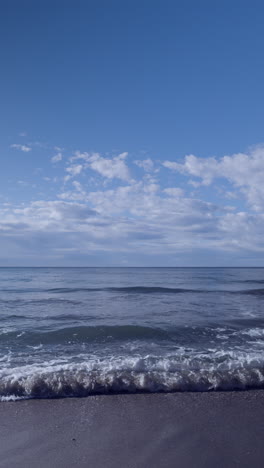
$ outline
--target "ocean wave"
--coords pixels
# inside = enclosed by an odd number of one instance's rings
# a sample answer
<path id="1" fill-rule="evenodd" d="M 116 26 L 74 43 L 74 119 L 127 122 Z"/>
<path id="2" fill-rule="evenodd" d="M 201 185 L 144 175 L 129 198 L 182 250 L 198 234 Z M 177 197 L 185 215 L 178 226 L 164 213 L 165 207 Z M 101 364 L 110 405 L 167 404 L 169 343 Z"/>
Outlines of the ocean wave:
<path id="1" fill-rule="evenodd" d="M 140 342 L 144 343 L 154 342 L 158 345 L 164 343 L 175 345 L 181 345 L 184 343 L 195 344 L 198 346 L 208 346 L 212 341 L 223 340 L 232 340 L 233 345 L 241 344 L 249 342 L 254 344 L 254 338 L 264 337 L 264 321 L 260 319 L 254 319 L 234 320 L 230 321 L 229 325 L 222 327 L 216 324 L 212 324 L 205 327 L 197 326 L 168 326 L 164 328 L 139 325 L 123 324 L 125 325 L 81 325 L 80 320 L 94 319 L 87 316 L 81 317 L 69 316 L 73 320 L 79 324 L 60 328 L 65 319 L 69 320 L 68 316 L 63 315 L 49 318 L 53 322 L 48 326 L 43 326 L 42 322 L 46 320 L 46 317 L 40 319 L 38 328 L 32 329 L 23 327 L 5 326 L 0 329 L 0 345 L 25 345 L 30 346 L 47 345 L 90 344 L 96 343 L 100 344 L 119 342 Z M 54 329 L 54 321 L 57 321 L 58 328 Z"/>
<path id="2" fill-rule="evenodd" d="M 99 287 L 95 288 L 89 287 L 62 287 L 45 289 L 37 288 L 11 289 L 2 289 L 3 292 L 24 294 L 29 293 L 52 293 L 65 294 L 85 292 L 89 293 L 98 292 L 107 292 L 133 294 L 162 294 L 197 293 L 224 292 L 229 293 L 230 291 L 225 291 L 201 289 L 180 288 L 170 287 L 142 286 L 125 286 L 123 287 Z M 45 300 L 53 300 L 52 299 L 42 299 Z M 15 299 L 14 302 L 21 299 Z"/>
<path id="3" fill-rule="evenodd" d="M 182 288 L 160 287 L 150 286 L 127 286 L 123 287 L 113 287 L 91 288 L 54 288 L 47 290 L 48 292 L 59 293 L 87 292 L 110 292 L 129 293 L 133 294 L 134 293 L 139 294 L 172 293 L 172 294 L 194 292 L 202 292 L 199 290 L 190 289 Z"/>
<path id="4" fill-rule="evenodd" d="M 78 326 L 56 329 L 58 330 L 41 330 L 31 331 L 25 330 L 20 340 L 22 342 L 29 345 L 41 344 L 60 344 L 73 342 L 78 343 L 87 342 L 89 343 L 98 341 L 103 342 L 107 340 L 115 341 L 138 340 L 142 339 L 146 340 L 153 339 L 160 340 L 169 339 L 170 335 L 168 331 L 162 329 L 136 325 L 131 325 L 109 326 L 106 325 L 102 326 Z M 20 336 L 21 331 L 10 328 L 3 328 L 0 333 L 0 343 L 8 342 L 17 338 Z"/>
<path id="5" fill-rule="evenodd" d="M 248 279 L 238 280 L 236 279 L 231 282 L 237 283 L 246 284 L 264 284 L 264 279 L 260 279 L 256 278 L 254 279 Z M 227 281 L 230 282 L 230 280 Z"/>
<path id="6" fill-rule="evenodd" d="M 250 290 L 245 290 L 241 291 L 241 293 L 250 295 L 263 296 L 264 296 L 264 289 L 248 289 Z"/>
<path id="7" fill-rule="evenodd" d="M 69 305 L 79 305 L 83 303 L 81 301 L 71 300 L 63 298 L 52 298 L 48 297 L 50 298 L 32 299 L 0 299 L 0 304 L 10 306 L 17 307 L 24 306 L 28 306 L 45 305 L 45 306 L 61 304 L 64 305 L 64 304 Z"/>
<path id="8" fill-rule="evenodd" d="M 197 360 L 186 361 L 173 358 L 161 358 L 152 356 L 101 360 L 77 364 L 58 364 L 55 360 L 38 365 L 24 366 L 12 369 L 3 369 L 0 373 L 0 400 L 7 401 L 14 399 L 37 398 L 84 397 L 95 394 L 132 393 L 145 392 L 170 392 L 240 390 L 264 388 L 264 362 L 258 357 L 240 356 L 235 362 L 232 355 L 226 355 L 225 359 L 219 355 L 214 364 Z"/>
<path id="9" fill-rule="evenodd" d="M 66 294 L 83 293 L 105 292 L 108 293 L 131 294 L 176 294 L 186 294 L 190 293 L 197 294 L 237 294 L 235 295 L 245 294 L 263 296 L 264 294 L 264 289 L 260 288 L 252 289 L 241 289 L 237 290 L 229 289 L 217 289 L 195 288 L 164 287 L 148 286 L 124 286 L 122 287 L 61 287 L 44 289 L 40 288 L 7 289 L 2 289 L 2 292 L 19 294 L 34 293 Z M 67 301 L 63 298 L 58 299 L 50 297 L 49 298 L 33 299 L 29 301 L 33 303 L 43 302 L 62 301 L 60 302 Z M 11 302 L 15 304 L 23 301 L 23 299 L 4 299 L 0 302 L 5 303 Z M 73 304 L 79 304 L 79 301 L 72 301 Z"/>
<path id="10" fill-rule="evenodd" d="M 6 289 L 2 289 L 3 292 L 16 293 L 32 293 L 39 292 L 58 293 L 63 294 L 81 292 L 105 292 L 144 293 L 144 294 L 151 293 L 149 294 L 158 293 L 173 293 L 196 292 L 203 292 L 195 289 L 181 288 L 164 287 L 146 286 L 125 286 L 123 287 L 95 287 L 97 288 L 89 287 L 61 287 L 44 289 L 42 288 L 34 288 L 12 289 L 10 288 Z"/>

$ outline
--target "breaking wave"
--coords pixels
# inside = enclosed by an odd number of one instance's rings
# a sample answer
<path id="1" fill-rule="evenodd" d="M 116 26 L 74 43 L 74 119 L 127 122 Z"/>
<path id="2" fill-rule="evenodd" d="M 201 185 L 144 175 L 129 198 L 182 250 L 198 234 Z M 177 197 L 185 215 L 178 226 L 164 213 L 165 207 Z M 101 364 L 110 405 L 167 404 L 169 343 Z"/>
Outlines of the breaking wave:
<path id="1" fill-rule="evenodd" d="M 264 388 L 264 362 L 259 355 L 248 356 L 242 353 L 235 354 L 234 352 L 226 353 L 219 352 L 214 354 L 214 360 L 209 359 L 206 355 L 190 359 L 183 355 L 176 357 L 171 356 L 163 357 L 151 356 L 139 357 L 123 357 L 107 360 L 100 359 L 74 364 L 52 361 L 44 362 L 40 365 L 30 365 L 9 369 L 3 369 L 0 374 L 0 400 L 5 401 L 14 399 L 37 398 L 48 398 L 83 397 L 96 394 L 133 393 L 152 392 L 166 392 L 239 390 Z"/>

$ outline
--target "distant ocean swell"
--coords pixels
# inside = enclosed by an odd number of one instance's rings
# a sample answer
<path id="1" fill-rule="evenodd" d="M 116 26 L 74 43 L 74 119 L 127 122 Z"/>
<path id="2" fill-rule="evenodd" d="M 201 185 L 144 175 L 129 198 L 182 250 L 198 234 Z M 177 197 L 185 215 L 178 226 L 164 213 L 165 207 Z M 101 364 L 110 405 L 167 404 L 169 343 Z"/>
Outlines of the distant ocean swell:
<path id="1" fill-rule="evenodd" d="M 9 369 L 3 369 L 0 374 L 0 400 L 4 401 L 33 398 L 83 397 L 96 394 L 134 393 L 143 392 L 166 392 L 240 390 L 264 388 L 264 362 L 261 356 L 256 354 L 251 356 L 241 353 L 226 353 L 220 352 L 209 358 L 205 355 L 191 358 L 183 355 L 181 359 L 173 357 L 158 357 L 152 356 L 95 360 L 74 364 L 52 361 Z"/>
<path id="2" fill-rule="evenodd" d="M 104 292 L 112 293 L 141 294 L 170 294 L 199 293 L 210 294 L 214 293 L 237 294 L 244 294 L 264 296 L 264 289 L 245 289 L 241 290 L 217 289 L 185 288 L 159 287 L 131 286 L 123 287 L 100 287 L 96 288 L 84 287 L 51 288 L 47 289 L 43 288 L 33 288 L 13 289 L 11 288 L 1 289 L 2 292 L 9 293 L 27 294 L 28 293 L 41 293 L 62 294 Z M 34 300 L 31 302 L 36 302 L 36 304 L 42 301 L 59 301 L 63 299 L 47 298 L 49 299 Z M 17 299 L 12 301 L 18 303 L 24 299 Z M 79 303 L 73 300 L 73 304 L 77 304 Z M 9 302 L 7 299 L 0 302 Z M 264 281 L 259 283 L 264 285 Z M 246 284 L 246 281 L 242 282 Z"/>

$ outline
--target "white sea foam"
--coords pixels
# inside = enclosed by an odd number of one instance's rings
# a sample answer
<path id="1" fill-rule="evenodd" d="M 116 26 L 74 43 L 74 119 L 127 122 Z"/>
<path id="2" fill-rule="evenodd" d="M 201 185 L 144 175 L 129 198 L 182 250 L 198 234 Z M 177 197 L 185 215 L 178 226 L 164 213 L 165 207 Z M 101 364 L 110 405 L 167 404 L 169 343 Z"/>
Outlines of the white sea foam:
<path id="1" fill-rule="evenodd" d="M 15 396 L 17 395 L 10 395 L 8 396 L 2 396 L 0 397 L 0 401 L 5 402 L 15 401 L 23 399 L 27 399 L 26 398 Z"/>
<path id="2" fill-rule="evenodd" d="M 39 350 L 44 347 L 43 346 L 41 343 L 40 345 L 36 346 L 32 346 L 28 345 L 27 347 L 32 349 L 35 350 Z"/>
<path id="3" fill-rule="evenodd" d="M 242 331 L 241 334 L 248 335 L 251 337 L 264 337 L 264 329 L 256 327 L 256 328 L 247 329 Z"/>
<path id="4" fill-rule="evenodd" d="M 1 370 L 0 377 L 0 398 L 4 401 L 23 398 L 79 397 L 94 394 L 149 392 L 228 390 L 264 387 L 264 364 L 261 353 L 254 353 L 250 355 L 240 352 L 230 351 L 229 353 L 215 352 L 213 361 L 206 355 L 199 354 L 191 359 L 186 356 L 173 356 L 161 357 L 148 355 L 144 357 L 121 357 L 109 359 L 91 359 L 75 364 L 56 359 L 37 364 L 27 365 L 14 368 L 6 368 Z"/>

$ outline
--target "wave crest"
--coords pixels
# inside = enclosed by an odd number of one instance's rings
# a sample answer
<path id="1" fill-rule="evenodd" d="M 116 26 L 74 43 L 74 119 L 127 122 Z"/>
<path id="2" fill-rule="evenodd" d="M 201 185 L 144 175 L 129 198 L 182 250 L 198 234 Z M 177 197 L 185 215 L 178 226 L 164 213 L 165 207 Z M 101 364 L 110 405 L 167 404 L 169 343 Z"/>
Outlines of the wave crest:
<path id="1" fill-rule="evenodd" d="M 202 360 L 186 362 L 175 359 L 147 356 L 135 358 L 119 358 L 119 360 L 100 360 L 75 364 L 59 364 L 55 362 L 45 363 L 45 367 L 33 365 L 12 369 L 6 369 L 1 372 L 0 379 L 0 400 L 5 401 L 12 399 L 41 398 L 83 397 L 96 394 L 102 394 L 156 392 L 169 392 L 239 390 L 264 388 L 264 363 L 254 357 L 238 362 L 232 366 L 230 356 L 219 356 L 214 364 L 204 361 L 202 366 Z M 222 364 L 225 357 L 225 365 Z"/>

